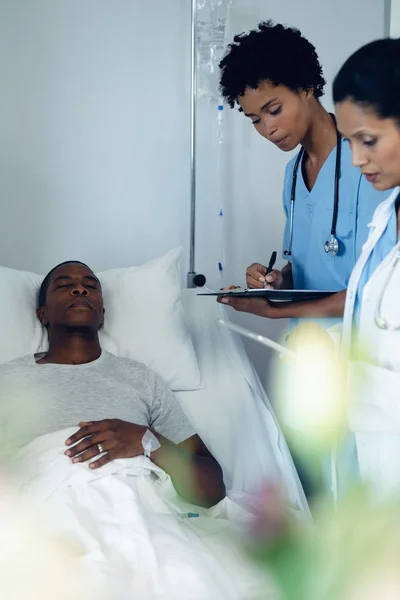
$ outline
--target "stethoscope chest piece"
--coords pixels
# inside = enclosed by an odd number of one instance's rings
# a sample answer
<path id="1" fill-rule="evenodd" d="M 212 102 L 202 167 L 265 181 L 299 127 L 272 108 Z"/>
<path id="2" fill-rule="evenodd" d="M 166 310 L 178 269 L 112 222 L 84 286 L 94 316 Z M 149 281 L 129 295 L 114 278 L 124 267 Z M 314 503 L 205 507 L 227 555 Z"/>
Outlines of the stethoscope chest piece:
<path id="1" fill-rule="evenodd" d="M 325 242 L 324 247 L 324 249 L 326 253 L 330 253 L 334 256 L 338 255 L 339 247 L 339 243 L 336 237 L 332 234 L 330 240 Z"/>

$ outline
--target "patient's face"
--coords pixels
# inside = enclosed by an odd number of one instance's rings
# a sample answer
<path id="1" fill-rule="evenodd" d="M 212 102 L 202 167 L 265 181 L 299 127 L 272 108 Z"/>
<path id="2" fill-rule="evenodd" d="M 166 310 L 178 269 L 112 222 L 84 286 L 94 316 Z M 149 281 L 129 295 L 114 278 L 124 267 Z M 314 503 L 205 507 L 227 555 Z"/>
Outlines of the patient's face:
<path id="1" fill-rule="evenodd" d="M 51 327 L 64 327 L 68 329 L 82 328 L 97 332 L 102 327 L 104 319 L 103 297 L 100 282 L 94 274 L 87 266 L 76 263 L 68 263 L 59 267 L 53 272 L 47 289 L 46 300 L 46 305 L 38 310 L 38 317 L 42 324 Z"/>

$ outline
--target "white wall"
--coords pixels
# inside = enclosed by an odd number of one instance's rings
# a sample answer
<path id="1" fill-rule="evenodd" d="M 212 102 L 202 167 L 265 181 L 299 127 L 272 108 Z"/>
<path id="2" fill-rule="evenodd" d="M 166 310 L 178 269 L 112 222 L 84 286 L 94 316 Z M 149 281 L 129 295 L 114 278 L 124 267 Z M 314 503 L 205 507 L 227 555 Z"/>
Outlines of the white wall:
<path id="1" fill-rule="evenodd" d="M 57 262 L 72 257 L 87 261 L 96 269 L 135 263 L 155 256 L 176 245 L 188 245 L 189 199 L 189 127 L 190 3 L 183 0 L 45 0 L 0 0 L 0 63 L 1 85 L 0 138 L 0 264 L 45 272 Z"/>
<path id="2" fill-rule="evenodd" d="M 400 0 L 387 0 L 390 5 L 390 12 L 389 16 L 390 20 L 390 37 L 394 37 L 396 38 L 400 37 Z"/>
<path id="3" fill-rule="evenodd" d="M 141 262 L 181 243 L 185 248 L 183 277 L 188 267 L 189 206 L 189 122 L 190 0 L 0 0 L 0 62 L 1 86 L 0 137 L 0 264 L 44 272 L 57 262 L 73 257 L 89 262 L 96 269 Z M 227 261 L 223 280 L 215 269 L 221 253 L 217 195 L 215 111 L 204 103 L 199 108 L 198 173 L 197 271 L 205 273 L 211 286 L 242 281 L 246 265 L 254 261 L 266 262 L 272 250 L 280 250 L 283 225 L 281 194 L 284 166 L 289 157 L 260 138 L 241 114 L 232 111 L 227 114 L 222 163 Z M 360 45 L 384 34 L 384 0 L 292 0 L 233 0 L 231 32 L 241 32 L 270 17 L 299 27 L 317 47 L 328 81 L 326 102 L 330 108 L 330 82 L 343 60 Z M 278 338 L 286 324 L 236 314 L 235 319 Z M 265 382 L 269 355 L 263 349 L 249 344 L 248 349 Z"/>

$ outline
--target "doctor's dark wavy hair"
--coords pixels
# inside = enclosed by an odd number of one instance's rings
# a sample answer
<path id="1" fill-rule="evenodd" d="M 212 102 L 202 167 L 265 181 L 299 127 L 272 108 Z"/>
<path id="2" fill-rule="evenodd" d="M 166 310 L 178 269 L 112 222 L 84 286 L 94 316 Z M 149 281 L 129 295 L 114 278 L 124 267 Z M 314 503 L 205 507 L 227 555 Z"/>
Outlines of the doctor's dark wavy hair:
<path id="1" fill-rule="evenodd" d="M 400 125 L 400 39 L 392 39 L 386 38 L 369 43 L 358 50 L 346 61 L 335 78 L 333 86 L 333 98 L 335 103 L 349 100 L 362 106 L 371 108 L 380 118 L 394 118 Z"/>
<path id="2" fill-rule="evenodd" d="M 267 81 L 275 85 L 283 85 L 295 92 L 302 90 L 308 91 L 312 90 L 315 97 L 320 98 L 324 93 L 325 80 L 323 76 L 323 71 L 314 47 L 307 39 L 303 37 L 300 31 L 269 20 L 259 24 L 258 29 L 235 36 L 219 66 L 221 70 L 220 88 L 222 95 L 232 109 L 240 96 L 245 94 L 246 88 L 256 89 L 262 81 Z"/>
<path id="3" fill-rule="evenodd" d="M 79 264 L 89 268 L 86 264 L 80 261 L 72 260 L 68 260 L 70 261 L 65 261 L 57 265 L 52 269 L 50 271 L 43 280 L 39 290 L 38 296 L 37 307 L 40 308 L 44 307 L 46 304 L 46 300 L 48 288 L 51 280 L 51 277 L 55 270 L 64 265 L 69 264 Z"/>

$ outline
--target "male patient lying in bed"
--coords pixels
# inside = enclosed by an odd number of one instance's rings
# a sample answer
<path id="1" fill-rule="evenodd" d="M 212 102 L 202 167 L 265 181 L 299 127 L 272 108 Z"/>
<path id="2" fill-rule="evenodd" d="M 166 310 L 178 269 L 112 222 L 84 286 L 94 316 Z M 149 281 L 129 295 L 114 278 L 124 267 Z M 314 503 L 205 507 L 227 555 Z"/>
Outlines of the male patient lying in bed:
<path id="1" fill-rule="evenodd" d="M 44 434 L 76 426 L 79 430 L 66 441 L 66 454 L 74 463 L 90 461 L 91 469 L 98 469 L 114 459 L 135 457 L 144 453 L 142 439 L 148 429 L 155 438 L 152 444 L 161 446 L 151 454 L 151 460 L 169 474 L 177 492 L 187 501 L 207 507 L 215 504 L 225 497 L 225 490 L 221 468 L 192 428 L 177 401 L 160 378 L 146 366 L 129 359 L 117 357 L 101 349 L 98 333 L 104 322 L 103 296 L 100 283 L 90 268 L 80 262 L 68 262 L 57 266 L 46 276 L 40 289 L 37 316 L 48 331 L 49 349 L 45 355 L 23 357 L 0 367 L 0 405 L 12 412 L 14 399 L 23 387 L 37 401 L 33 422 L 28 412 L 17 416 L 28 421 L 29 439 L 24 439 L 24 443 Z"/>

